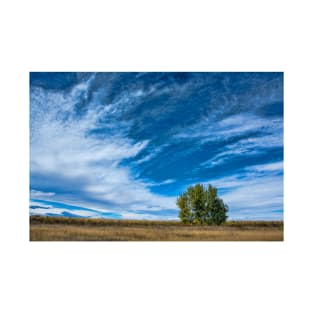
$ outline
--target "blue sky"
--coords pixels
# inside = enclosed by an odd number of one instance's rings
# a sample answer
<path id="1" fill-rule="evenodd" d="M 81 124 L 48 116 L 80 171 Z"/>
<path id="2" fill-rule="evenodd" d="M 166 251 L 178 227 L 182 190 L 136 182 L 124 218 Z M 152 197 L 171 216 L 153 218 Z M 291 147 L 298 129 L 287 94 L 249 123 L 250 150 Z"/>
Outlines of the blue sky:
<path id="1" fill-rule="evenodd" d="M 30 214 L 137 219 L 177 219 L 176 197 L 188 186 L 197 183 L 212 184 L 218 188 L 220 197 L 229 205 L 229 219 L 272 220 L 283 219 L 283 73 L 234 73 L 36 73 L 30 73 Z"/>

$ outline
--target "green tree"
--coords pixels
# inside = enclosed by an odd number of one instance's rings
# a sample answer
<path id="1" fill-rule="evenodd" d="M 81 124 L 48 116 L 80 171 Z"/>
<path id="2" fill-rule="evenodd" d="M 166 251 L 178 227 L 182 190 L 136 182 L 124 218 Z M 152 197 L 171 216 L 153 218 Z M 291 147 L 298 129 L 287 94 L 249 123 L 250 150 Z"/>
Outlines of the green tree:
<path id="1" fill-rule="evenodd" d="M 183 193 L 178 197 L 177 201 L 177 205 L 180 209 L 179 216 L 182 222 L 186 224 L 213 224 L 220 225 L 226 221 L 227 217 L 228 206 L 217 196 L 217 189 L 210 184 L 207 189 L 201 184 L 196 184 L 195 186 L 191 186 Z"/>
<path id="2" fill-rule="evenodd" d="M 224 204 L 223 200 L 218 197 L 217 194 L 217 188 L 216 188 L 209 184 L 208 189 L 208 204 L 207 202 L 208 207 L 207 210 L 210 216 L 210 220 L 209 223 L 219 225 L 226 221 L 227 217 L 228 205 Z"/>
<path id="3" fill-rule="evenodd" d="M 183 223 L 188 224 L 192 223 L 193 219 L 193 214 L 191 210 L 189 205 L 187 203 L 188 199 L 187 192 L 184 192 L 177 200 L 177 204 L 180 208 L 179 217 Z"/>

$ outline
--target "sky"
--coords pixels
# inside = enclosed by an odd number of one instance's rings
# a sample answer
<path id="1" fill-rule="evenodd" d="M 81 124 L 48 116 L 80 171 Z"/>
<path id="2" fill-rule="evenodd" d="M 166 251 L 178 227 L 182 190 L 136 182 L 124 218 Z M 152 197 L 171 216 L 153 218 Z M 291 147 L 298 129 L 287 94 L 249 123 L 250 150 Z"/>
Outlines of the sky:
<path id="1" fill-rule="evenodd" d="M 30 214 L 54 216 L 131 219 L 174 220 L 178 218 L 177 197 L 189 186 L 198 183 L 211 184 L 218 188 L 218 194 L 229 207 L 229 220 L 283 220 L 283 73 L 257 72 L 199 72 L 148 72 L 84 73 L 74 72 L 30 72 Z"/>

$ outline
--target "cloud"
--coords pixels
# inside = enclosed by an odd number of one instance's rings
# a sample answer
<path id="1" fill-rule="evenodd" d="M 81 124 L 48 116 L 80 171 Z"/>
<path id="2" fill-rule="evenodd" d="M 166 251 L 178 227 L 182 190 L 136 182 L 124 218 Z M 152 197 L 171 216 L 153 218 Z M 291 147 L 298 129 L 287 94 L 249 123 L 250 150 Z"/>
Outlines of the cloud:
<path id="1" fill-rule="evenodd" d="M 215 167 L 216 165 L 220 165 L 227 162 L 231 162 L 232 159 L 239 157 L 247 157 L 249 156 L 266 154 L 267 153 L 266 149 L 278 148 L 282 148 L 282 140 L 279 134 L 273 135 L 265 135 L 261 137 L 252 137 L 239 140 L 237 142 L 223 146 L 223 151 L 214 155 L 213 157 L 200 164 L 200 166 L 208 168 Z"/>
<path id="2" fill-rule="evenodd" d="M 283 209 L 283 175 L 282 177 L 283 162 L 272 162 L 253 166 L 246 167 L 240 170 L 238 174 L 230 175 L 204 182 L 204 185 L 211 184 L 218 188 L 220 194 L 224 201 L 229 205 L 230 209 L 229 214 L 231 218 L 256 219 L 282 219 Z"/>
<path id="3" fill-rule="evenodd" d="M 153 147 L 148 150 L 149 149 L 145 149 L 147 150 L 144 156 L 136 160 L 136 165 L 141 165 L 139 164 L 145 163 L 154 159 L 162 152 L 168 147 L 170 146 L 170 143 L 165 143 L 167 144 L 163 144 L 157 147 Z"/>
<path id="4" fill-rule="evenodd" d="M 30 200 L 30 215 L 44 215 L 49 216 L 53 215 L 77 217 L 100 218 L 98 217 L 113 218 L 118 218 L 122 217 L 118 213 L 105 210 L 100 210 L 69 205 L 67 204 L 49 201 L 43 200 Z"/>
<path id="5" fill-rule="evenodd" d="M 69 215 L 77 217 L 86 217 L 90 218 L 95 217 L 100 217 L 103 215 L 99 214 L 92 214 L 88 211 L 80 210 L 76 210 L 74 211 L 65 209 L 57 208 L 49 207 L 51 208 L 38 207 L 34 207 L 36 208 L 30 208 L 30 215 L 45 215 L 49 216 L 50 215 L 69 216 Z"/>
<path id="6" fill-rule="evenodd" d="M 33 198 L 48 198 L 53 196 L 56 194 L 53 192 L 44 192 L 37 190 L 31 190 L 30 193 L 30 197 Z"/>
<path id="7" fill-rule="evenodd" d="M 97 102 L 97 98 L 91 98 L 88 92 L 94 76 L 87 81 L 72 88 L 69 93 L 61 91 L 48 91 L 37 87 L 31 89 L 31 185 L 36 188 L 42 184 L 48 184 L 48 187 L 62 189 L 61 193 L 57 192 L 33 191 L 32 196 L 36 198 L 47 197 L 52 198 L 56 201 L 71 203 L 75 202 L 75 193 L 79 199 L 80 204 L 86 206 L 102 207 L 104 209 L 113 208 L 117 211 L 122 209 L 135 210 L 145 208 L 149 205 L 170 208 L 175 207 L 175 202 L 172 197 L 156 195 L 149 191 L 149 185 L 135 179 L 129 167 L 122 165 L 123 161 L 132 158 L 145 149 L 149 142 L 148 140 L 135 141 L 125 136 L 125 128 L 129 129 L 129 123 L 117 123 L 121 109 L 127 100 L 120 98 L 117 102 L 101 105 Z M 103 125 L 110 125 L 109 134 L 104 130 L 98 134 L 90 131 Z M 88 97 L 90 98 L 82 113 L 76 111 L 76 106 L 81 106 Z"/>
<path id="8" fill-rule="evenodd" d="M 145 184 L 148 186 L 159 186 L 172 184 L 176 182 L 178 180 L 174 179 L 166 179 L 166 180 L 158 182 L 150 182 L 146 181 Z"/>
<path id="9" fill-rule="evenodd" d="M 247 116 L 246 113 L 222 120 L 218 123 L 211 132 L 205 136 L 207 138 L 203 142 L 211 141 L 222 142 L 232 139 L 232 143 L 227 143 L 222 146 L 222 151 L 217 153 L 208 160 L 199 165 L 207 168 L 222 164 L 227 161 L 230 162 L 234 157 L 262 154 L 266 153 L 266 149 L 278 148 L 283 146 L 283 128 L 282 119 L 278 118 L 268 119 L 262 118 L 255 116 Z"/>
<path id="10" fill-rule="evenodd" d="M 166 216 L 162 216 L 162 214 L 156 214 L 138 213 L 130 212 L 126 211 L 128 212 L 121 212 L 121 215 L 123 219 L 132 219 L 136 220 L 140 219 L 147 220 L 178 220 L 177 216 L 171 216 L 173 217 Z"/>
<path id="11" fill-rule="evenodd" d="M 255 133 L 260 132 L 266 134 L 272 134 L 282 129 L 282 118 L 265 118 L 249 113 L 241 113 L 217 120 L 213 121 L 211 117 L 206 117 L 199 122 L 177 133 L 174 137 L 177 138 L 198 138 L 202 139 L 202 142 L 213 141 L 219 141 L 241 136 L 248 133 Z"/>
<path id="12" fill-rule="evenodd" d="M 259 172 L 274 171 L 283 171 L 283 161 L 278 161 L 280 162 L 276 162 L 263 164 L 252 166 L 251 165 L 250 170 L 254 170 Z"/>

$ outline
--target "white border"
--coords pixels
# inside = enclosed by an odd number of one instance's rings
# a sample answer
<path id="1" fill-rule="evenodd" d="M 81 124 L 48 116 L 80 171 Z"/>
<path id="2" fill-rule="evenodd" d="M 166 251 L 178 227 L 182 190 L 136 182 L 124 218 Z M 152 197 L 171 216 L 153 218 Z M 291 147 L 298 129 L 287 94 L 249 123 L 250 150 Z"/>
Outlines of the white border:
<path id="1" fill-rule="evenodd" d="M 312 233 L 311 168 L 312 153 L 310 149 L 312 129 L 311 123 L 312 48 L 310 44 L 312 21 L 309 1 L 211 1 L 122 1 L 30 1 L 2 1 L 0 6 L 1 52 L 1 141 L 2 145 L 1 170 L 2 210 L 1 221 L 1 292 L 0 311 L 5 312 L 128 312 L 273 312 L 289 311 L 312 312 L 309 284 L 312 280 L 312 256 L 310 252 Z M 28 71 L 146 71 L 283 71 L 285 75 L 285 242 L 281 243 L 34 243 L 28 241 L 28 164 L 29 160 L 28 123 Z"/>

